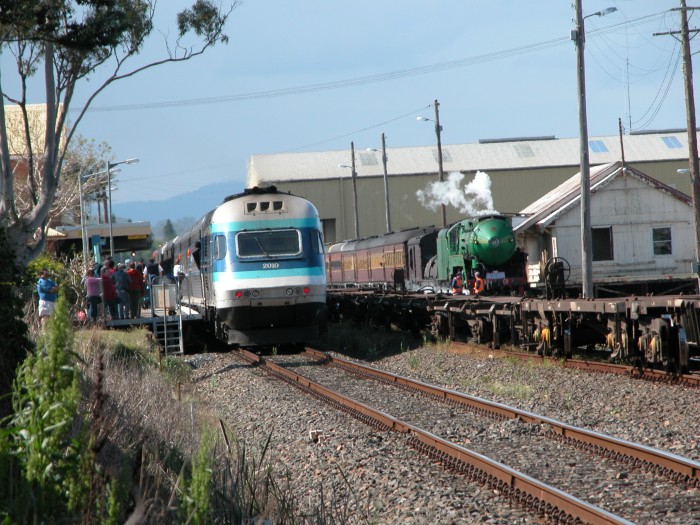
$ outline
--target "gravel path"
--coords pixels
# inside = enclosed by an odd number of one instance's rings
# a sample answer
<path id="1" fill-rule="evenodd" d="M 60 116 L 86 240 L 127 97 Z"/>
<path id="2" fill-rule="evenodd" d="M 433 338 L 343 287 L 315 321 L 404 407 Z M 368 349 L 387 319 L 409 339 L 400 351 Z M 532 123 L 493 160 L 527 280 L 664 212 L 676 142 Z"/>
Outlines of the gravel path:
<path id="1" fill-rule="evenodd" d="M 340 523 L 471 524 L 476 523 L 501 524 L 537 523 L 541 522 L 485 487 L 473 484 L 461 476 L 452 474 L 418 456 L 401 435 L 375 431 L 292 387 L 238 362 L 232 354 L 205 354 L 187 358 L 194 366 L 195 391 L 199 398 L 216 410 L 246 443 L 262 443 L 271 435 L 269 458 L 279 470 L 288 472 L 302 508 L 309 509 L 320 500 L 321 490 L 329 511 Z M 542 366 L 509 360 L 447 353 L 442 345 L 432 345 L 376 361 L 373 365 L 393 372 L 546 415 L 562 421 L 656 447 L 697 460 L 700 456 L 700 392 L 696 389 L 648 383 L 617 376 L 606 376 L 562 369 L 553 365 Z M 308 437 L 311 430 L 321 430 L 324 436 L 317 444 Z M 661 523 L 652 512 L 638 523 Z M 700 525 L 700 504 L 699 500 L 694 516 L 694 525 Z"/>

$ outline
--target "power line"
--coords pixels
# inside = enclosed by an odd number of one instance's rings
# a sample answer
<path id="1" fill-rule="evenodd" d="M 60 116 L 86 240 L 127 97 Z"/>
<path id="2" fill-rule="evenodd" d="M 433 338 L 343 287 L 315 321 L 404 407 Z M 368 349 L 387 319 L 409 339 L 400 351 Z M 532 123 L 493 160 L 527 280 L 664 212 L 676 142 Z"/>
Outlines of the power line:
<path id="1" fill-rule="evenodd" d="M 215 104 L 296 95 L 363 85 L 417 76 L 480 64 L 529 53 L 537 52 L 569 43 L 569 37 L 561 37 L 555 39 L 488 53 L 466 58 L 396 71 L 341 80 L 324 83 L 319 83 L 273 90 L 261 91 L 215 97 L 210 97 L 138 104 L 129 104 L 114 106 L 99 106 L 88 108 L 89 112 L 99 112 L 156 109 L 160 108 Z M 615 31 L 623 27 L 634 27 L 664 16 L 665 12 L 654 14 L 589 32 L 588 37 Z"/>

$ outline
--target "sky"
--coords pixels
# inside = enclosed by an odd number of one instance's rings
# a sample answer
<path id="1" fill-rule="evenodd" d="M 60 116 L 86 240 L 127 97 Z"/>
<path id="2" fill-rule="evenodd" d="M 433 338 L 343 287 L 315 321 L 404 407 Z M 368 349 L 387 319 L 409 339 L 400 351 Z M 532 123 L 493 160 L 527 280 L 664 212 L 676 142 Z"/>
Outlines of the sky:
<path id="1" fill-rule="evenodd" d="M 433 100 L 439 100 L 442 145 L 472 143 L 485 139 L 537 136 L 577 137 L 579 133 L 575 44 L 570 40 L 574 14 L 570 0 L 500 1 L 426 0 L 356 0 L 352 2 L 320 0 L 242 0 L 232 13 L 225 30 L 230 40 L 185 63 L 163 65 L 114 84 L 96 98 L 77 130 L 82 136 L 111 145 L 114 162 L 138 157 L 138 164 L 120 166 L 118 189 L 111 194 L 116 214 L 120 203 L 165 199 L 217 183 L 230 182 L 231 194 L 245 189 L 247 165 L 251 155 L 347 149 L 349 164 L 351 140 L 357 148 L 381 148 L 381 132 L 386 134 L 387 148 L 435 145 L 436 139 L 433 123 L 417 121 L 418 116 L 434 117 Z M 618 12 L 586 18 L 586 91 L 589 137 L 614 135 L 621 117 L 626 131 L 685 128 L 685 102 L 680 44 L 674 37 L 653 34 L 679 30 L 679 0 L 583 0 L 584 16 L 613 6 Z M 155 31 L 136 63 L 143 63 L 164 56 L 163 35 L 174 35 L 175 13 L 188 5 L 186 0 L 160 0 Z M 85 103 L 102 73 L 97 71 L 94 79 L 79 86 L 74 104 Z M 198 195 L 213 208 L 223 199 L 220 190 Z M 30 91 L 31 102 L 43 103 L 42 89 Z M 7 58 L 2 56 L 3 84 L 8 85 Z M 191 215 L 185 210 L 176 210 L 173 217 Z"/>

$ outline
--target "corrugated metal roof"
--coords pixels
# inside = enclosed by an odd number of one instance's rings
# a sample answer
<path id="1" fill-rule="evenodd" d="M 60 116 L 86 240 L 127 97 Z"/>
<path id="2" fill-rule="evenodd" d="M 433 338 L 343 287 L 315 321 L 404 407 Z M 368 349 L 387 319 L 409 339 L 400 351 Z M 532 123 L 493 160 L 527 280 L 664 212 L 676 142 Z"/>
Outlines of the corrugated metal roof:
<path id="1" fill-rule="evenodd" d="M 519 215 L 526 217 L 523 221 L 517 224 L 514 228 L 515 232 L 522 231 L 536 224 L 543 227 L 549 225 L 571 207 L 579 203 L 581 196 L 581 181 L 580 172 L 575 175 L 522 210 Z M 590 183 L 591 193 L 598 191 L 607 185 L 618 176 L 623 173 L 622 163 L 618 161 L 607 164 L 590 168 Z M 692 201 L 691 197 L 629 166 L 625 166 L 624 171 L 625 175 L 632 176 L 658 189 L 691 206 Z"/>
<path id="2" fill-rule="evenodd" d="M 472 172 L 566 166 L 577 166 L 580 162 L 580 143 L 578 138 L 543 140 L 539 138 L 504 141 L 487 141 L 483 143 L 443 145 L 444 171 Z M 339 168 L 339 164 L 351 165 L 350 149 L 334 151 L 266 154 L 250 156 L 248 171 L 248 187 L 259 185 L 263 182 L 273 183 L 277 181 L 317 180 L 350 176 L 350 169 Z M 688 140 L 685 132 L 675 130 L 670 132 L 623 136 L 626 162 L 681 160 L 688 158 Z M 437 147 L 433 146 L 394 148 L 387 149 L 388 163 L 389 176 L 437 173 Z M 621 157 L 620 136 L 607 136 L 589 138 L 590 165 L 618 161 Z M 356 169 L 358 177 L 383 175 L 381 152 L 356 149 Z"/>

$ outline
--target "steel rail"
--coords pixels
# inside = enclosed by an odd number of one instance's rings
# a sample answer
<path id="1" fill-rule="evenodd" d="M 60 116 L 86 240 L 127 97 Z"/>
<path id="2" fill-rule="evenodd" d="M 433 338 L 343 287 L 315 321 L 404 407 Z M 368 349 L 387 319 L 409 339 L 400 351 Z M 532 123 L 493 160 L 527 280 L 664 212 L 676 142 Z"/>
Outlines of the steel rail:
<path id="1" fill-rule="evenodd" d="M 536 511 L 555 519 L 559 523 L 587 523 L 593 525 L 634 525 L 630 521 L 615 515 L 487 457 L 444 439 L 436 435 L 351 399 L 310 380 L 292 371 L 245 350 L 238 350 L 238 354 L 244 359 L 252 364 L 267 368 L 274 374 L 301 388 L 344 408 L 361 420 L 372 419 L 379 427 L 409 434 L 412 445 L 419 450 L 439 460 L 451 468 L 468 476 L 473 479 L 499 489 L 510 497 Z M 336 360 L 313 350 L 315 356 Z"/>
<path id="2" fill-rule="evenodd" d="M 464 348 L 470 351 L 485 354 L 514 357 L 523 360 L 543 361 L 547 360 L 559 362 L 562 367 L 604 373 L 609 373 L 619 375 L 624 375 L 634 378 L 700 388 L 700 374 L 681 374 L 675 375 L 664 371 L 646 368 L 642 369 L 632 366 L 588 360 L 562 358 L 536 355 L 524 352 L 484 348 L 478 345 L 463 342 L 451 341 L 450 347 L 457 349 L 457 353 L 461 352 L 460 348 Z"/>
<path id="3" fill-rule="evenodd" d="M 651 469 L 676 481 L 683 482 L 696 487 L 700 487 L 700 463 L 680 456 L 604 434 L 572 426 L 550 418 L 512 407 L 432 385 L 340 358 L 332 357 L 315 349 L 306 349 L 307 353 L 324 362 L 332 364 L 421 392 L 442 400 L 462 405 L 477 411 L 508 419 L 518 419 L 531 424 L 546 425 L 563 440 L 591 447 L 603 455 L 614 454 L 616 459 L 633 463 L 642 462 Z"/>

